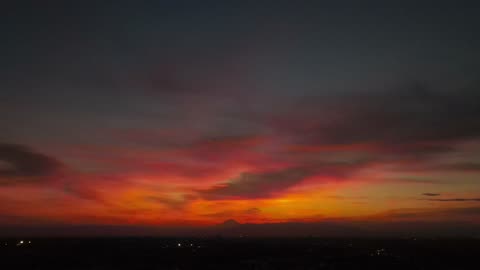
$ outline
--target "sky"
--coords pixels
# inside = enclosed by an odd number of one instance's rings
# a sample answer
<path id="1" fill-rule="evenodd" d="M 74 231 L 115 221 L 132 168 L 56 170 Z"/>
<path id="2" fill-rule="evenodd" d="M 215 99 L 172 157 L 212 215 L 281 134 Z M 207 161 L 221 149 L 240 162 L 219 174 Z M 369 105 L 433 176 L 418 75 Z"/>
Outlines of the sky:
<path id="1" fill-rule="evenodd" d="M 0 58 L 0 226 L 139 226 L 167 227 L 178 226 L 209 226 L 233 219 L 241 223 L 276 223 L 341 221 L 346 224 L 368 221 L 372 224 L 480 224 L 480 48 L 478 4 L 459 1 L 455 7 L 439 0 L 429 5 L 420 2 L 395 4 L 351 1 L 332 3 L 297 1 L 93 1 L 16 1 L 2 6 Z"/>

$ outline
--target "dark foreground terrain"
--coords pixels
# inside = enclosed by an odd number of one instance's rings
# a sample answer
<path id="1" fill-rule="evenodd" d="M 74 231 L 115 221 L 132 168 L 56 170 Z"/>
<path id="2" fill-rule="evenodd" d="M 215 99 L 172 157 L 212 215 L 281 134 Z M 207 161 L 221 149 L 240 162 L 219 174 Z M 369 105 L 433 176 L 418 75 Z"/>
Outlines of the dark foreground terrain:
<path id="1" fill-rule="evenodd" d="M 20 239 L 2 239 L 0 250 L 0 269 L 208 269 L 475 269 L 479 265 L 480 253 L 480 239 L 376 239 L 323 239 L 317 238 L 285 239 L 275 238 L 263 239 L 246 238 L 187 238 L 88 238 L 78 239 L 70 238 L 48 239 L 44 238 Z"/>

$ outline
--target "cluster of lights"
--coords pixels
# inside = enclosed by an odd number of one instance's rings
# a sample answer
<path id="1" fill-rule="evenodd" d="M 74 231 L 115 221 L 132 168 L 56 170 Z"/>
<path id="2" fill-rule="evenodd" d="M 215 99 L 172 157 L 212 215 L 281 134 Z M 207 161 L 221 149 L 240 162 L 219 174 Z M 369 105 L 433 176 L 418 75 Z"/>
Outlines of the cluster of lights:
<path id="1" fill-rule="evenodd" d="M 185 246 L 194 247 L 194 244 L 192 243 L 188 244 L 188 243 L 184 245 L 181 244 L 183 243 L 177 243 L 177 245 L 175 246 L 180 247 Z M 197 247 L 200 248 L 200 246 Z"/>
<path id="2" fill-rule="evenodd" d="M 375 252 L 369 255 L 372 256 L 383 256 L 387 255 L 385 250 L 386 249 L 383 248 L 375 250 Z"/>
<path id="3" fill-rule="evenodd" d="M 161 248 L 168 248 L 184 248 L 189 247 L 194 249 L 197 248 L 201 248 L 201 246 L 199 244 L 198 246 L 195 244 L 194 243 L 176 242 L 171 245 L 167 244 L 161 245 Z"/>
<path id="4" fill-rule="evenodd" d="M 29 241 L 20 240 L 16 245 L 16 246 L 20 246 L 26 244 L 30 244 L 33 242 Z M 5 245 L 8 245 L 6 242 Z"/>

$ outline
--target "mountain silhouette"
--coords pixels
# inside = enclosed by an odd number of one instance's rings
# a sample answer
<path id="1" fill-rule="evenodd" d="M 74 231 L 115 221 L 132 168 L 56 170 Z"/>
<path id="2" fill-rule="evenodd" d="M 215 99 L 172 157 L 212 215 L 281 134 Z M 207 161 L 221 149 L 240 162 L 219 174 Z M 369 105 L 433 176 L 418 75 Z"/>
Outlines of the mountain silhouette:
<path id="1" fill-rule="evenodd" d="M 220 225 L 223 227 L 234 227 L 241 226 L 242 224 L 233 219 L 230 219 L 225 221 Z"/>

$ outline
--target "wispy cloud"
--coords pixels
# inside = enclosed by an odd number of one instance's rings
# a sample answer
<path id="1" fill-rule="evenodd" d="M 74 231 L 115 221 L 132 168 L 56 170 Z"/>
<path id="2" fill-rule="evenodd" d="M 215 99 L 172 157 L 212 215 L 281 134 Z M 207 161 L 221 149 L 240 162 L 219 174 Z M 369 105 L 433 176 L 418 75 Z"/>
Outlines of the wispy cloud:
<path id="1" fill-rule="evenodd" d="M 0 168 L 0 184 L 10 184 L 19 183 L 23 181 L 34 181 L 49 176 L 53 174 L 62 167 L 61 163 L 54 158 L 44 154 L 36 152 L 24 145 L 1 143 L 0 146 L 0 159 L 5 165 Z"/>
<path id="2" fill-rule="evenodd" d="M 440 194 L 438 193 L 424 193 L 421 195 L 428 196 L 440 196 Z"/>
<path id="3" fill-rule="evenodd" d="M 201 196 L 211 200 L 222 199 L 255 198 L 269 197 L 276 193 L 276 192 L 283 191 L 297 184 L 305 178 L 314 174 L 314 170 L 307 168 L 291 168 L 286 170 L 262 173 L 244 173 L 237 177 L 223 184 L 218 185 L 206 190 L 200 192 Z"/>
<path id="4" fill-rule="evenodd" d="M 480 198 L 450 198 L 448 199 L 420 199 L 423 200 L 429 201 L 444 202 L 480 202 Z"/>

